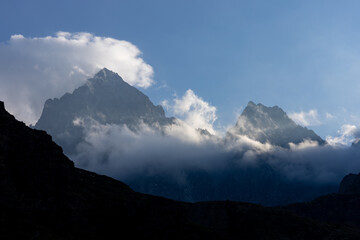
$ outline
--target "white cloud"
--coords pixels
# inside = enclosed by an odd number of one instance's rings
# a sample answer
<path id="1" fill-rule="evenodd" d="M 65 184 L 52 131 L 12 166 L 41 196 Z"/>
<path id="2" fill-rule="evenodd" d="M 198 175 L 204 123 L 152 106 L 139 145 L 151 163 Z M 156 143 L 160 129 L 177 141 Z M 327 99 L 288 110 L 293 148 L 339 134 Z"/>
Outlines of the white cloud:
<path id="1" fill-rule="evenodd" d="M 165 108 L 171 110 L 175 116 L 180 118 L 186 122 L 189 125 L 195 129 L 199 128 L 208 130 L 212 134 L 217 134 L 213 127 L 213 125 L 217 118 L 216 113 L 216 108 L 196 95 L 191 89 L 188 89 L 182 98 L 174 98 L 174 104 L 170 105 L 168 101 L 163 101 L 162 103 Z"/>
<path id="2" fill-rule="evenodd" d="M 354 125 L 349 124 L 345 124 L 343 125 L 342 125 L 341 129 L 337 131 L 339 135 L 339 136 L 332 137 L 334 136 L 328 136 L 327 135 L 326 140 L 329 145 L 337 147 L 338 146 L 345 146 L 349 145 L 353 142 L 355 141 L 359 134 L 359 129 Z"/>
<path id="3" fill-rule="evenodd" d="M 307 149 L 319 147 L 319 143 L 316 141 L 308 140 L 306 140 L 297 144 L 291 142 L 289 143 L 290 149 L 290 150 L 294 151 L 305 150 Z"/>
<path id="4" fill-rule="evenodd" d="M 107 37 L 101 37 L 85 32 L 77 33 L 59 32 L 54 36 L 27 38 L 20 34 L 11 36 L 10 41 L 0 44 L 0 100 L 5 101 L 7 109 L 19 119 L 29 124 L 36 122 L 40 115 L 45 100 L 49 98 L 60 97 L 66 92 L 71 92 L 99 70 L 104 67 L 116 72 L 126 81 L 132 85 L 145 88 L 153 84 L 153 69 L 140 57 L 141 53 L 137 47 L 129 42 Z"/>
<path id="5" fill-rule="evenodd" d="M 303 126 L 312 126 L 321 124 L 320 120 L 318 118 L 318 114 L 317 110 L 312 109 L 307 112 L 302 111 L 300 112 L 293 112 L 288 114 L 290 118 L 298 124 L 302 125 Z"/>

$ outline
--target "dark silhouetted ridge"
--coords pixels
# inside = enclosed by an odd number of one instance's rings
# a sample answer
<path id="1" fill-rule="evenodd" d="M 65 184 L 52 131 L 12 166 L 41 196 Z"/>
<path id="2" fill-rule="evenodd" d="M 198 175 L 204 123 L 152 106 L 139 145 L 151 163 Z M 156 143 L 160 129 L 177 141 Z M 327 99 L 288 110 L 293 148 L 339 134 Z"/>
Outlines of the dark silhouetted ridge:
<path id="1" fill-rule="evenodd" d="M 329 222 L 333 224 L 346 224 L 354 226 L 360 227 L 360 174 L 347 174 L 343 179 L 340 184 L 339 193 L 331 194 L 319 197 L 314 200 L 310 202 L 292 204 L 284 208 L 291 211 L 298 215 L 309 217 L 319 220 Z"/>
<path id="2" fill-rule="evenodd" d="M 356 194 L 360 195 L 360 174 L 347 174 L 342 180 L 340 184 L 339 193 L 344 194 Z"/>
<path id="3" fill-rule="evenodd" d="M 119 181 L 74 167 L 72 162 L 62 153 L 62 149 L 53 142 L 50 136 L 43 131 L 30 129 L 0 107 L 0 239 L 108 239 L 128 237 L 136 239 L 359 239 L 360 233 L 354 228 L 331 225 L 292 215 L 285 211 L 262 207 L 258 205 L 226 201 L 222 202 L 208 202 L 192 204 L 184 203 L 134 192 L 127 186 Z"/>

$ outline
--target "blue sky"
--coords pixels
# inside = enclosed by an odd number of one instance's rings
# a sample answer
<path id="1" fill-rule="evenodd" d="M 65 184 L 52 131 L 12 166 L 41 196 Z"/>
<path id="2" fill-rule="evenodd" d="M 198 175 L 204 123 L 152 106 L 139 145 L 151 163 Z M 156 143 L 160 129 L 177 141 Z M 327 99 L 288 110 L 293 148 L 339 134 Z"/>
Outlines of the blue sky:
<path id="1" fill-rule="evenodd" d="M 214 125 L 223 126 L 235 123 L 235 117 L 249 100 L 269 106 L 278 105 L 289 113 L 308 113 L 313 109 L 317 114 L 316 119 L 308 125 L 324 138 L 328 135 L 334 135 L 345 124 L 360 126 L 360 109 L 357 105 L 360 101 L 360 18 L 359 14 L 360 2 L 355 1 L 180 1 L 30 1 L 2 0 L 0 11 L 0 44 L 7 44 L 11 35 L 20 34 L 26 37 L 38 37 L 53 36 L 57 31 L 76 32 L 88 32 L 95 35 L 129 41 L 142 51 L 142 58 L 153 67 L 156 84 L 143 90 L 156 105 L 165 99 L 171 99 L 175 93 L 180 97 L 190 88 L 205 101 L 216 107 L 218 119 Z"/>

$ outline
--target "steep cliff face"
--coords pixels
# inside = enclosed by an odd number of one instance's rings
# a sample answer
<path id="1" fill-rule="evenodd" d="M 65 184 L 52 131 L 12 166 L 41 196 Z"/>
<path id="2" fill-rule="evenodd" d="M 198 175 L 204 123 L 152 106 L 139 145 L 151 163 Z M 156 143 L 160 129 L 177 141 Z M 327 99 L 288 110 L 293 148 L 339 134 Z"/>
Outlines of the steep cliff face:
<path id="1" fill-rule="evenodd" d="M 72 163 L 45 132 L 28 128 L 4 110 L 4 103 L 0 103 L 0 239 L 110 239 L 127 236 L 137 239 L 248 239 L 359 239 L 360 235 L 357 229 L 326 224 L 308 219 L 295 216 L 283 211 L 251 204 L 230 202 L 212 202 L 191 204 L 179 202 L 137 193 L 121 182 L 90 172 L 75 168 Z"/>
<path id="2" fill-rule="evenodd" d="M 276 106 L 272 107 L 267 107 L 261 104 L 256 104 L 250 101 L 239 118 L 235 126 L 228 131 L 228 136 L 233 137 L 237 135 L 244 135 L 254 140 L 264 143 L 268 142 L 268 143 L 286 148 L 288 148 L 290 142 L 297 144 L 306 140 L 316 141 L 320 144 L 324 144 L 326 142 L 313 132 L 313 131 L 298 125 L 288 117 L 286 113 L 280 108 Z"/>
<path id="3" fill-rule="evenodd" d="M 135 131 L 141 123 L 156 127 L 172 123 L 173 119 L 165 117 L 165 112 L 161 106 L 154 106 L 148 97 L 138 90 L 128 84 L 117 74 L 105 68 L 104 68 L 82 86 L 74 90 L 73 94 L 67 93 L 59 99 L 50 99 L 46 101 L 42 114 L 35 126 L 36 129 L 46 130 L 53 137 L 55 141 L 64 148 L 65 153 L 74 153 L 77 144 L 83 139 L 83 130 L 82 126 L 76 123 L 80 120 L 92 119 L 102 124 L 112 124 L 125 125 Z"/>

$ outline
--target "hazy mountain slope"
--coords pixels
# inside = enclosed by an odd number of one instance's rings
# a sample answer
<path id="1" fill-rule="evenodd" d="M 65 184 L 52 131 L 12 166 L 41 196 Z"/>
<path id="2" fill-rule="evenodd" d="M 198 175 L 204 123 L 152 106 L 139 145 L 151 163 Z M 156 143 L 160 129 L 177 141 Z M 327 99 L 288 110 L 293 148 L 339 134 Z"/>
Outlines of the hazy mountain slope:
<path id="1" fill-rule="evenodd" d="M 115 237 L 130 236 L 134 238 L 163 239 L 346 239 L 359 239 L 360 233 L 356 228 L 334 226 L 295 216 L 284 211 L 267 208 L 251 204 L 230 202 L 211 202 L 191 204 L 178 202 L 157 197 L 136 193 L 124 184 L 110 178 L 75 168 L 71 162 L 45 132 L 31 129 L 27 127 L 5 111 L 4 104 L 0 101 L 0 239 L 109 239 Z"/>
<path id="2" fill-rule="evenodd" d="M 236 125 L 228 130 L 228 136 L 233 139 L 237 135 L 245 135 L 254 140 L 264 143 L 268 142 L 270 144 L 288 148 L 290 142 L 297 144 L 306 140 L 316 141 L 320 144 L 324 144 L 326 142 L 313 132 L 313 131 L 298 125 L 288 117 L 286 113 L 280 108 L 276 106 L 272 107 L 267 107 L 261 104 L 256 104 L 250 101 L 238 119 Z"/>
<path id="3" fill-rule="evenodd" d="M 131 129 L 136 130 L 140 123 L 145 123 L 151 126 L 159 126 L 172 123 L 173 119 L 166 117 L 162 106 L 154 106 L 147 96 L 135 88 L 126 83 L 119 75 L 105 68 L 104 68 L 82 86 L 74 90 L 73 94 L 67 93 L 59 99 L 50 99 L 46 101 L 42 114 L 35 126 L 36 129 L 46 130 L 49 134 L 53 136 L 54 140 L 64 148 L 65 153 L 73 153 L 77 144 L 83 139 L 83 130 L 81 126 L 75 124 L 76 120 L 82 119 L 86 120 L 90 118 L 102 124 L 113 124 L 126 125 Z"/>
<path id="4" fill-rule="evenodd" d="M 204 201 L 225 200 L 242 201 L 260 204 L 267 206 L 272 206 L 283 205 L 301 201 L 308 201 L 325 194 L 336 192 L 338 188 L 336 184 L 330 184 L 306 182 L 291 180 L 282 174 L 273 169 L 268 164 L 264 163 L 255 166 L 243 167 L 230 164 L 221 170 L 208 172 L 200 169 L 186 169 L 181 171 L 181 177 L 181 181 L 173 177 L 171 173 L 150 174 L 145 172 L 124 180 L 128 185 L 136 191 L 165 197 L 181 201 L 187 201 L 191 202 Z M 223 161 L 231 161 L 231 159 L 223 159 Z M 174 175 L 180 175 L 178 172 Z"/>

